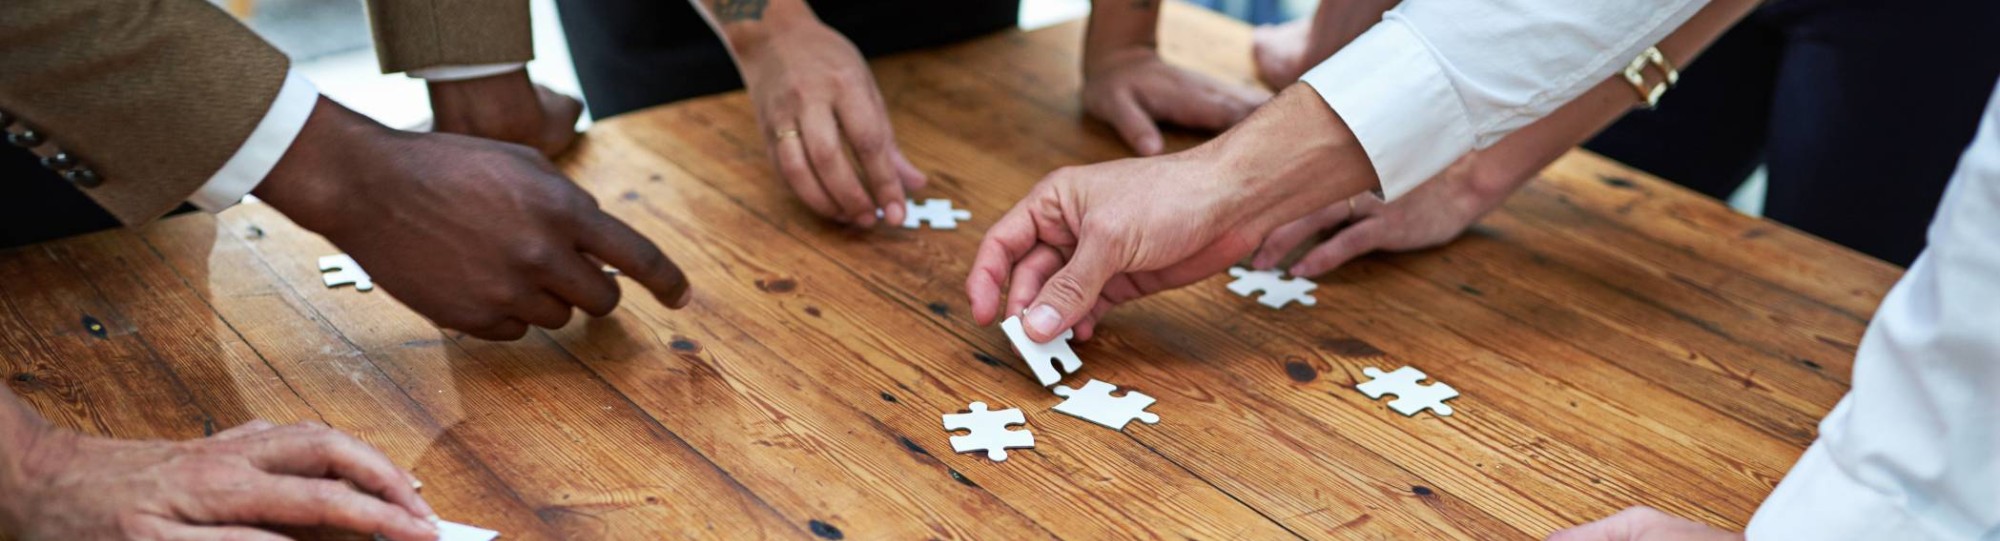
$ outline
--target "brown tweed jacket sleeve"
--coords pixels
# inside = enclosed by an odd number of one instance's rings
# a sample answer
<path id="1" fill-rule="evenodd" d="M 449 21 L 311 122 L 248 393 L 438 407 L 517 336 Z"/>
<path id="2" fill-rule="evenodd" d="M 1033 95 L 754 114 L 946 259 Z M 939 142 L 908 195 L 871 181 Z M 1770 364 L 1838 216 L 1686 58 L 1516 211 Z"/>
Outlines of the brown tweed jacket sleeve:
<path id="1" fill-rule="evenodd" d="M 528 0 L 367 0 L 381 68 L 385 74 L 445 65 L 468 65 L 525 62 L 533 58 L 532 35 Z"/>
<path id="2" fill-rule="evenodd" d="M 45 156 L 60 151 L 75 163 L 68 177 L 114 216 L 127 223 L 147 222 L 181 204 L 231 158 L 263 117 L 286 77 L 288 58 L 205 0 L 0 0 L 0 111 L 14 124 L 9 143 L 32 147 Z"/>

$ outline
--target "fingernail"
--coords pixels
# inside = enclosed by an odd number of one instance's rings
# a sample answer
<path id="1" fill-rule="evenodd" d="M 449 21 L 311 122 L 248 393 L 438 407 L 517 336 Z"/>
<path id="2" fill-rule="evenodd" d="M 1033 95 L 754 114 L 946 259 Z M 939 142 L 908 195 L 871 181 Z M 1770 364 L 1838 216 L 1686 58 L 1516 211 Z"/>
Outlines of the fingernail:
<path id="1" fill-rule="evenodd" d="M 683 286 L 681 293 L 671 306 L 671 308 L 678 309 L 687 306 L 692 300 L 692 286 Z"/>
<path id="2" fill-rule="evenodd" d="M 1038 333 L 1047 336 L 1053 336 L 1060 333 L 1059 327 L 1061 323 L 1061 317 L 1057 310 L 1046 304 L 1033 307 L 1026 316 L 1026 324 Z"/>
<path id="3" fill-rule="evenodd" d="M 414 490 L 419 491 L 423 488 L 424 484 L 421 480 L 413 479 L 411 483 L 411 488 Z"/>

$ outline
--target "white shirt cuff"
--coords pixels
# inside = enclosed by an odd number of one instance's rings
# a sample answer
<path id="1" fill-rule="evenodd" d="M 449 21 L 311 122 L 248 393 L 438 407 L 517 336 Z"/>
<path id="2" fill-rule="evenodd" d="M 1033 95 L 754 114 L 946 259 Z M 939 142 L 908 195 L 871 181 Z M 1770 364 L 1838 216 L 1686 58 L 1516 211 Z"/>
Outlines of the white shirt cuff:
<path id="1" fill-rule="evenodd" d="M 482 78 L 525 69 L 526 64 L 521 62 L 468 65 L 448 65 L 409 70 L 406 73 L 408 77 L 423 79 L 430 82 L 448 82 Z"/>
<path id="2" fill-rule="evenodd" d="M 1474 148 L 1475 139 L 1469 116 L 1442 66 L 1416 32 L 1404 22 L 1394 17 L 1384 20 L 1302 76 L 1301 81 L 1311 86 L 1351 129 L 1376 170 L 1384 200 L 1394 200 L 1440 172 Z"/>
<path id="3" fill-rule="evenodd" d="M 261 183 L 283 156 L 304 127 L 319 98 L 318 90 L 310 81 L 296 71 L 288 71 L 284 82 L 268 111 L 231 158 L 202 186 L 187 201 L 195 206 L 210 213 L 220 212 L 238 203 Z"/>
<path id="4" fill-rule="evenodd" d="M 1893 497 L 1855 478 L 1833 458 L 1824 438 L 1811 445 L 1753 516 L 1745 532 L 1747 541 L 1814 539 L 1819 540 L 1930 539 L 1956 538 L 1958 533 L 1938 531 L 1912 517 L 1905 505 L 1922 503 L 1907 501 L 1908 497 Z"/>

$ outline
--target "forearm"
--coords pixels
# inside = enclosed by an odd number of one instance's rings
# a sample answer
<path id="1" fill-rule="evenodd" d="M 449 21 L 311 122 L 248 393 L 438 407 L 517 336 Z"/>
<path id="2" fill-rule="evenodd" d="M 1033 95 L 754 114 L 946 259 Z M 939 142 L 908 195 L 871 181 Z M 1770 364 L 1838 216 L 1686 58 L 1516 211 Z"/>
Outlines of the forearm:
<path id="1" fill-rule="evenodd" d="M 1165 0 L 1093 0 L 1088 20 L 1084 48 L 1083 70 L 1086 74 L 1093 73 L 1106 56 L 1122 51 L 1135 50 L 1153 51 L 1157 49 L 1157 28 L 1160 15 L 1160 4 Z"/>
<path id="2" fill-rule="evenodd" d="M 815 14 L 804 0 L 688 0 L 722 39 L 740 68 L 746 58 L 756 56 L 770 37 L 791 27 L 803 24 L 821 24 Z"/>
<path id="3" fill-rule="evenodd" d="M 1551 114 L 1511 134 L 1479 154 L 1472 166 L 1471 184 L 1481 195 L 1496 204 L 1554 161 L 1641 104 L 1632 85 L 1618 74 L 1601 82 Z M 1757 6 L 1757 0 L 1713 0 L 1685 24 L 1660 42 L 1657 47 L 1674 65 L 1686 67 L 1724 32 Z M 1648 81 L 1658 81 L 1658 73 L 1651 73 Z"/>

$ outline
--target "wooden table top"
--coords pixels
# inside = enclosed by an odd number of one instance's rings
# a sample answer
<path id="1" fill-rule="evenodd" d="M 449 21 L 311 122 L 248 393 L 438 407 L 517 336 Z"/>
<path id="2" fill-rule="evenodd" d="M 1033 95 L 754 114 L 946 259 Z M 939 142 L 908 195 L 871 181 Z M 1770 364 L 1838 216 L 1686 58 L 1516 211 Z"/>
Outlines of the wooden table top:
<path id="1" fill-rule="evenodd" d="M 690 273 L 698 292 L 689 309 L 667 311 L 631 283 L 617 313 L 501 344 L 440 331 L 384 294 L 323 287 L 314 260 L 336 250 L 259 203 L 0 253 L 0 368 L 7 384 L 59 424 L 126 438 L 190 438 L 252 419 L 323 421 L 375 444 L 426 481 L 425 495 L 448 519 L 501 530 L 509 538 L 742 538 L 1529 538 L 1642 504 L 1718 525 L 1740 528 L 1814 435 L 1816 423 L 1847 389 L 1852 356 L 1867 319 L 1900 270 L 1582 152 L 1571 153 L 1458 242 L 1432 252 L 1368 257 L 1319 279 L 1318 306 L 1275 311 L 1225 291 L 1226 275 L 1118 310 L 1084 346 L 1081 377 L 1116 382 L 1157 397 L 1161 423 L 1112 431 L 1049 410 L 1059 400 L 1035 384 L 998 329 L 971 323 L 961 286 L 982 231 L 1050 169 L 1127 156 L 1109 127 L 1086 119 L 1076 99 L 1080 22 L 884 59 L 874 63 L 905 152 L 935 180 L 915 197 L 950 197 L 975 217 L 961 230 L 848 232 L 812 216 L 772 173 L 747 100 L 740 92 L 661 107 L 597 123 L 564 166 L 613 213 L 649 234 Z M 1170 60 L 1248 82 L 1247 27 L 1174 4 L 1161 33 Z M 1024 409 L 1038 445 L 1001 463 L 951 451 L 939 417 L 975 401 Z M 1408 364 L 1460 389 L 1453 417 L 1403 417 L 1353 389 L 1364 367 Z"/>

